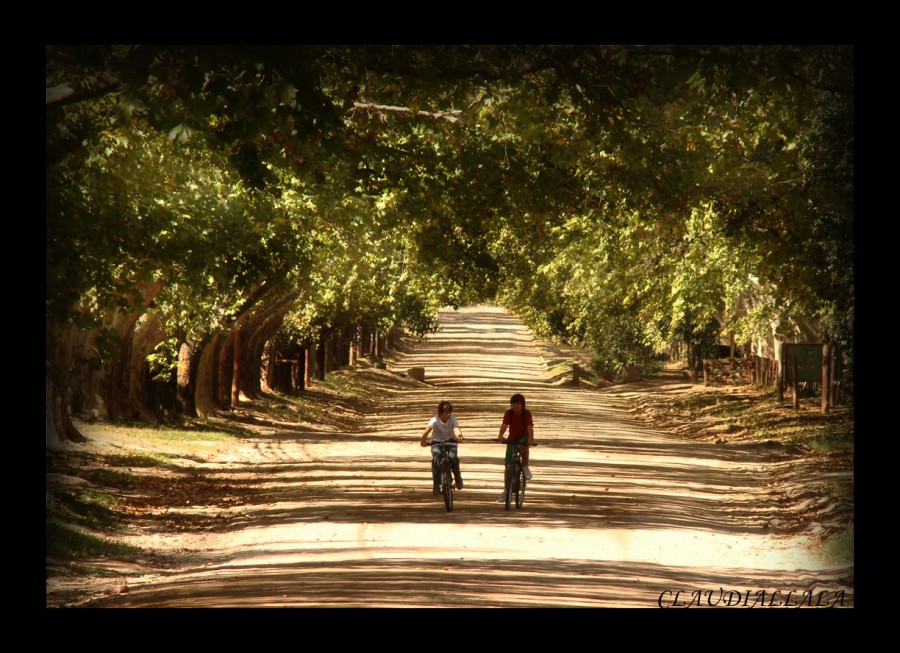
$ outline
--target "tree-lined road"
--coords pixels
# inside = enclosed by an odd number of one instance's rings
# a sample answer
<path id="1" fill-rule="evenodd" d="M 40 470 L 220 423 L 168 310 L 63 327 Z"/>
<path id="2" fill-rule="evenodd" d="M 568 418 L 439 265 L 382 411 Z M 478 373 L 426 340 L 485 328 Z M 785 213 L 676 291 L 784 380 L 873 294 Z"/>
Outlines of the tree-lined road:
<path id="1" fill-rule="evenodd" d="M 228 530 L 201 535 L 161 536 L 153 544 L 169 552 L 187 549 L 184 568 L 128 580 L 128 592 L 93 602 L 94 606 L 262 607 L 297 606 L 443 607 L 448 606 L 657 607 L 694 601 L 690 593 L 702 592 L 702 604 L 736 602 L 753 605 L 762 590 L 768 604 L 776 589 L 798 604 L 808 589 L 830 603 L 844 590 L 843 605 L 852 605 L 852 589 L 840 581 L 853 570 L 832 569 L 811 554 L 807 538 L 771 533 L 765 522 L 780 509 L 766 482 L 765 462 L 752 449 L 684 441 L 646 429 L 633 419 L 620 395 L 551 384 L 532 336 L 520 321 L 497 307 L 471 307 L 441 312 L 442 329 L 399 360 L 395 368 L 425 367 L 426 382 L 400 390 L 386 384 L 378 412 L 365 419 L 360 431 L 346 434 L 281 432 L 248 440 L 203 464 L 204 473 L 236 478 L 253 475 L 270 501 L 244 508 Z M 502 487 L 502 446 L 494 441 L 511 394 L 522 392 L 534 416 L 537 447 L 532 453 L 532 479 L 523 509 L 506 511 L 497 499 Z M 431 492 L 429 449 L 418 446 L 418 438 L 441 399 L 451 400 L 467 441 L 459 448 L 465 484 L 450 514 Z"/>

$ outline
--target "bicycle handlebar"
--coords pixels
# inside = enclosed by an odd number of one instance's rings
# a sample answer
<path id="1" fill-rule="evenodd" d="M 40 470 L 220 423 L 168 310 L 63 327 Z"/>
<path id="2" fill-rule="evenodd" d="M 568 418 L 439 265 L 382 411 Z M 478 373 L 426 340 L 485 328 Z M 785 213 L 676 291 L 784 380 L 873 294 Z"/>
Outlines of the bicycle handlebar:
<path id="1" fill-rule="evenodd" d="M 451 440 L 437 441 L 430 440 L 426 440 L 424 446 L 432 445 L 437 444 L 457 444 L 460 442 L 455 439 Z M 508 441 L 500 441 L 495 438 L 490 441 L 503 444 L 508 444 Z M 535 442 L 529 446 L 537 447 L 539 443 Z M 520 446 L 524 443 L 515 442 L 516 446 Z"/>

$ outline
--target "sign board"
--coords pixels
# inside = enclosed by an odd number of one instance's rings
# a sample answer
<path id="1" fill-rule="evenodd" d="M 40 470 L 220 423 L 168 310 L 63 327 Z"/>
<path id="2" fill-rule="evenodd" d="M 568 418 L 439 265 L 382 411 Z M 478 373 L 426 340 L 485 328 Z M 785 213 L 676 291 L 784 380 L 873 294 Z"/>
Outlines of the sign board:
<path id="1" fill-rule="evenodd" d="M 785 383 L 793 383 L 793 359 L 796 357 L 797 381 L 822 383 L 823 347 L 822 343 L 814 344 L 790 344 L 784 343 L 782 347 L 782 360 Z"/>

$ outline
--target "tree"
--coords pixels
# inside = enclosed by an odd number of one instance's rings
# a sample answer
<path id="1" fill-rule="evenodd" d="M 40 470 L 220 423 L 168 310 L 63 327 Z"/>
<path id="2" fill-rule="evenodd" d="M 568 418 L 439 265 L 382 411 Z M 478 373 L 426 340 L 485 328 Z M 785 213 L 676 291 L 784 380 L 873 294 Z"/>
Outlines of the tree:
<path id="1" fill-rule="evenodd" d="M 577 340 L 593 349 L 601 366 L 646 362 L 676 336 L 697 343 L 709 338 L 713 321 L 748 338 L 761 337 L 774 321 L 786 328 L 804 317 L 816 317 L 853 366 L 853 50 L 846 46 L 314 46 L 47 46 L 47 356 L 50 367 L 66 371 L 61 394 L 75 410 L 97 409 L 119 417 L 163 418 L 178 410 L 206 412 L 230 407 L 236 386 L 249 395 L 258 392 L 263 353 L 271 337 L 317 339 L 324 328 L 343 335 L 342 349 L 365 328 L 385 332 L 402 325 L 427 334 L 438 305 L 497 300 L 509 306 L 543 334 Z"/>

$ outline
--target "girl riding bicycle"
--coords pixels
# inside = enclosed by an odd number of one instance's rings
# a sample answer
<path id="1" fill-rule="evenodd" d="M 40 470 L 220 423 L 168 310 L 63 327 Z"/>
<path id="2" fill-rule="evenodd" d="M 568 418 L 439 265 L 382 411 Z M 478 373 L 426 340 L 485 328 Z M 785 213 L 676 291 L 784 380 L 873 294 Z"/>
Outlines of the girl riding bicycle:
<path id="1" fill-rule="evenodd" d="M 528 466 L 529 460 L 529 447 L 534 446 L 534 435 L 532 413 L 526 409 L 525 397 L 521 394 L 517 393 L 510 398 L 510 408 L 504 412 L 503 420 L 498 437 L 498 441 L 507 443 L 506 453 L 504 466 L 510 462 L 514 454 L 516 445 L 521 445 L 522 460 L 524 464 L 525 478 L 531 481 L 532 475 Z M 499 502 L 505 501 L 506 495 L 506 489 L 500 496 Z M 507 429 L 509 429 L 509 438 L 503 439 Z"/>
<path id="2" fill-rule="evenodd" d="M 457 442 L 463 442 L 463 435 L 458 421 L 452 414 L 453 407 L 449 401 L 441 401 L 438 406 L 438 414 L 430 419 L 422 435 L 420 444 L 424 448 L 428 443 L 428 436 L 432 432 L 432 460 L 433 494 L 440 495 L 440 470 L 438 464 L 438 456 L 441 448 L 435 443 L 444 442 L 449 442 L 449 455 L 457 489 L 462 489 L 463 485 L 457 453 Z"/>

